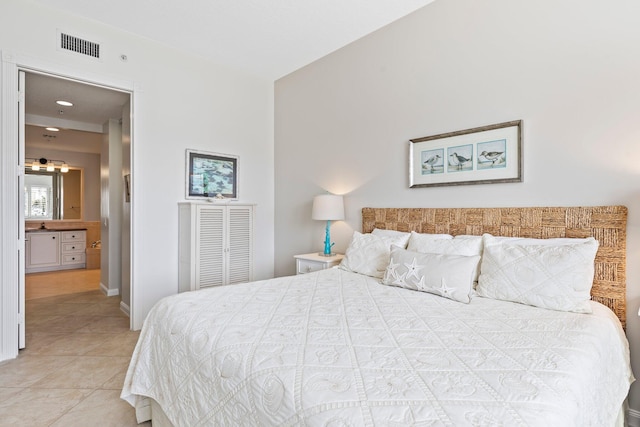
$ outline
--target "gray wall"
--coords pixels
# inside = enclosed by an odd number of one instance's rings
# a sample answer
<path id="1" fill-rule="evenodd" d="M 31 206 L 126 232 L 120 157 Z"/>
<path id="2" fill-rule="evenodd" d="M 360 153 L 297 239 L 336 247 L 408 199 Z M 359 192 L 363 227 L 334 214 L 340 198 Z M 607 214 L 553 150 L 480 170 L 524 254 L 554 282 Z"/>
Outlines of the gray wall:
<path id="1" fill-rule="evenodd" d="M 441 0 L 275 82 L 275 182 L 276 194 L 275 275 L 294 274 L 293 254 L 322 250 L 323 222 L 310 220 L 312 196 L 328 191 L 345 195 L 346 221 L 335 223 L 332 232 L 336 252 L 344 252 L 353 230 L 360 230 L 360 209 L 365 206 L 414 207 L 466 207 L 623 204 L 629 207 L 628 242 L 628 327 L 634 370 L 640 375 L 640 263 L 640 205 L 640 55 L 636 54 L 640 45 L 640 2 L 627 0 L 610 2 L 565 0 L 557 1 L 515 2 L 508 0 Z M 524 125 L 524 182 L 518 183 L 408 189 L 408 139 L 503 122 L 522 118 Z M 630 408 L 640 411 L 640 391 L 633 385 Z"/>

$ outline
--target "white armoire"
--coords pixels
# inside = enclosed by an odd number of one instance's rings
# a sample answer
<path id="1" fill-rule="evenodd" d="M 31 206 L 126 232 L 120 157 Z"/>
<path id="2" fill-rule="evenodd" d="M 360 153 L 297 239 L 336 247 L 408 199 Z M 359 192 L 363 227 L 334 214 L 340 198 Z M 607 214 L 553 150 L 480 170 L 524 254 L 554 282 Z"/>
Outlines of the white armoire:
<path id="1" fill-rule="evenodd" d="M 255 204 L 227 204 L 184 202 L 179 204 L 179 292 L 194 290 L 215 286 L 248 282 L 253 280 L 253 264 L 254 216 Z"/>

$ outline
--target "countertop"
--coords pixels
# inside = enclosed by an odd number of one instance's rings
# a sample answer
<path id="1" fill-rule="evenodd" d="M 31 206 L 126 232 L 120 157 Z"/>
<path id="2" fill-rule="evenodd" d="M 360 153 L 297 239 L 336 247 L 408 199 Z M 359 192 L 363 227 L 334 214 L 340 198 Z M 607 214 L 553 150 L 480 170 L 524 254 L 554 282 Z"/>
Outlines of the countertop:
<path id="1" fill-rule="evenodd" d="M 49 232 L 70 231 L 78 231 L 87 230 L 87 228 L 75 227 L 53 227 L 51 228 L 25 228 L 25 232 Z"/>

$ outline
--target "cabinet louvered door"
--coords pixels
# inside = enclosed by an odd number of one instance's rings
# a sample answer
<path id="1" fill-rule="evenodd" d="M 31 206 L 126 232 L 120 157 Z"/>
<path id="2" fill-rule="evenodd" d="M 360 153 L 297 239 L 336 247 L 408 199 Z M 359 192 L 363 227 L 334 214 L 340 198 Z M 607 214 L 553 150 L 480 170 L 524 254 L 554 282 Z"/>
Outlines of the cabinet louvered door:
<path id="1" fill-rule="evenodd" d="M 228 207 L 228 284 L 250 282 L 253 278 L 253 206 L 243 206 L 241 207 Z"/>
<path id="2" fill-rule="evenodd" d="M 224 207 L 219 208 L 211 207 L 197 209 L 197 217 L 198 237 L 196 241 L 196 249 L 198 262 L 196 264 L 196 288 L 203 288 L 225 284 L 225 232 L 225 211 Z"/>
<path id="3" fill-rule="evenodd" d="M 248 282 L 253 280 L 253 260 L 254 205 L 246 204 L 222 205 L 186 202 L 179 205 L 178 291 L 183 292 L 216 286 Z"/>

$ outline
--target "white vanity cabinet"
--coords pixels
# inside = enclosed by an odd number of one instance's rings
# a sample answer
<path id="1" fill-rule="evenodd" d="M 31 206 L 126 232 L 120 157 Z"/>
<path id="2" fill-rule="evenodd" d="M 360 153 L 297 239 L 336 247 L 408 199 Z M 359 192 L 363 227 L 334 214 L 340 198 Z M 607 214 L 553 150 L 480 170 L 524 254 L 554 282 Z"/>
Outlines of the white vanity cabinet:
<path id="1" fill-rule="evenodd" d="M 75 230 L 71 231 L 67 231 L 61 232 L 61 266 L 69 268 L 85 268 L 86 262 L 86 255 L 85 251 L 86 247 L 86 231 L 82 230 Z"/>
<path id="2" fill-rule="evenodd" d="M 25 250 L 25 272 L 29 273 L 60 270 L 80 268 L 85 268 L 86 262 L 85 258 L 86 238 L 86 230 L 64 230 L 62 231 L 35 231 L 26 233 Z"/>
<path id="3" fill-rule="evenodd" d="M 215 286 L 248 282 L 253 280 L 253 245 L 254 205 L 241 204 L 218 205 L 210 203 L 196 203 L 186 202 L 179 204 L 179 285 L 178 290 L 182 292 Z"/>
<path id="4" fill-rule="evenodd" d="M 27 234 L 26 245 L 26 272 L 28 273 L 37 270 L 39 271 L 46 271 L 53 267 L 57 267 L 60 263 L 60 232 L 33 232 Z"/>

